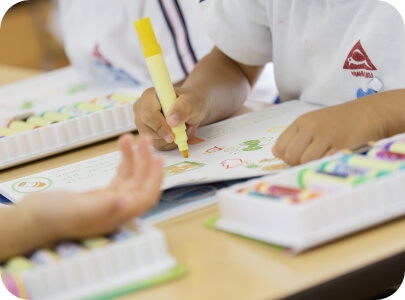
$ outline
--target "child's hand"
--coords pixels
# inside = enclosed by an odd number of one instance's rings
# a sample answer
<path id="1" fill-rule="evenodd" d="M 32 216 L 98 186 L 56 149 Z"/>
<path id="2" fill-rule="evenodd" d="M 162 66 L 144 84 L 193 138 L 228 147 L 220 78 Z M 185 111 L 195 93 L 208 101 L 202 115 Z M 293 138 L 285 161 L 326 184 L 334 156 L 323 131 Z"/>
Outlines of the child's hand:
<path id="1" fill-rule="evenodd" d="M 369 141 L 373 141 L 386 137 L 386 131 L 382 117 L 379 113 L 369 102 L 361 100 L 355 100 L 343 104 L 322 109 L 305 114 L 294 121 L 282 134 L 275 145 L 272 150 L 275 156 L 282 159 L 289 165 L 297 165 L 329 155 L 333 154 L 339 150 L 356 146 Z"/>
<path id="2" fill-rule="evenodd" d="M 154 88 L 148 88 L 134 104 L 135 121 L 137 129 L 141 135 L 146 134 L 150 135 L 153 141 L 153 145 L 156 149 L 163 150 L 170 150 L 175 148 L 174 140 L 174 136 L 170 128 L 185 123 L 187 127 L 187 134 L 189 138 L 193 136 L 206 114 L 207 110 L 206 102 L 202 99 L 201 95 L 193 94 L 190 90 L 182 88 L 176 88 L 177 100 L 168 113 L 166 120 L 161 110 L 161 106 L 156 95 Z"/>
<path id="3" fill-rule="evenodd" d="M 132 147 L 132 138 L 130 134 L 122 136 L 119 140 L 119 145 L 123 158 L 113 182 L 107 188 L 79 194 L 58 191 L 46 193 L 34 194 L 17 204 L 21 214 L 32 219 L 32 223 L 43 228 L 37 228 L 37 232 L 48 231 L 47 242 L 68 238 L 77 238 L 110 232 L 118 227 L 123 223 L 145 212 L 157 203 L 161 192 L 160 188 L 163 175 L 162 169 L 163 163 L 162 159 L 152 157 L 149 137 L 145 136 L 140 137 L 139 147 L 134 153 Z"/>

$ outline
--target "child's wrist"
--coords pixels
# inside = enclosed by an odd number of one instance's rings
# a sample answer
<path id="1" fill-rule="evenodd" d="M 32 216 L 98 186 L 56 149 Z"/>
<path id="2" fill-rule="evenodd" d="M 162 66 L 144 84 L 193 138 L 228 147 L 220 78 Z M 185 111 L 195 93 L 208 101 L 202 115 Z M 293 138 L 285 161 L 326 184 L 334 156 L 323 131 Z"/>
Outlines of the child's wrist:
<path id="1" fill-rule="evenodd" d="M 23 202 L 16 205 L 17 209 L 20 209 L 19 213 L 24 223 L 24 228 L 26 228 L 30 233 L 31 238 L 28 242 L 32 247 L 36 248 L 49 243 L 55 242 L 59 238 L 58 230 L 53 217 L 48 215 L 46 207 L 37 207 L 40 205 L 32 205 L 26 202 L 31 200 L 35 201 L 37 199 L 28 199 Z"/>

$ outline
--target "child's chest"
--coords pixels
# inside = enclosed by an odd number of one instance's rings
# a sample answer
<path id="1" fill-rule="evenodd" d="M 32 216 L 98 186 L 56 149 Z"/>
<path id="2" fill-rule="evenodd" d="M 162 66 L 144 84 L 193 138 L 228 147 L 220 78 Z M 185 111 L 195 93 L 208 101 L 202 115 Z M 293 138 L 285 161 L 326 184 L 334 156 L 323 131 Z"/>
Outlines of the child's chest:
<path id="1" fill-rule="evenodd" d="M 286 98 L 298 98 L 328 105 L 335 104 L 361 97 L 368 94 L 391 89 L 405 87 L 405 33 L 404 22 L 398 12 L 387 4 L 379 1 L 370 1 L 369 5 L 351 4 L 350 10 L 342 4 L 332 7 L 329 2 L 335 2 L 344 3 L 340 1 L 325 1 L 322 7 L 307 5 L 316 1 L 303 1 L 307 6 L 298 6 L 289 11 L 289 18 L 285 18 L 286 22 L 282 23 L 273 22 L 273 49 L 277 83 L 281 94 L 285 92 Z"/>

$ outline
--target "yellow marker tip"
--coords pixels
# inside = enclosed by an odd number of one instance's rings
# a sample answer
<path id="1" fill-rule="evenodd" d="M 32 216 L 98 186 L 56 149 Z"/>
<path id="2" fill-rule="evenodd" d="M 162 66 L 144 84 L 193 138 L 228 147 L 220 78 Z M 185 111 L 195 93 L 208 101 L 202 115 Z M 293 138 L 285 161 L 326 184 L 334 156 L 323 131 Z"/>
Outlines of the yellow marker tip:
<path id="1" fill-rule="evenodd" d="M 182 151 L 182 153 L 184 158 L 188 158 L 188 152 L 189 151 L 186 150 Z"/>

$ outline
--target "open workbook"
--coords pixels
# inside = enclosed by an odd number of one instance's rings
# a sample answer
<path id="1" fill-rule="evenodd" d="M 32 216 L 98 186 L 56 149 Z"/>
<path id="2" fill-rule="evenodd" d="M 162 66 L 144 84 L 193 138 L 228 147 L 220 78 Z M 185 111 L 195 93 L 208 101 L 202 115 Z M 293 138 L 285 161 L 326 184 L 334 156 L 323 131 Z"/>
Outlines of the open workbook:
<path id="1" fill-rule="evenodd" d="M 260 176 L 276 172 L 287 167 L 284 162 L 274 157 L 271 150 L 281 132 L 299 116 L 319 107 L 299 101 L 291 101 L 203 127 L 198 130 L 195 137 L 189 140 L 189 158 L 185 159 L 177 149 L 166 152 L 155 151 L 157 155 L 163 155 L 165 160 L 163 189 L 167 190 L 175 187 L 194 186 Z M 0 184 L 0 193 L 13 202 L 17 202 L 29 193 L 35 193 L 50 190 L 67 190 L 79 192 L 105 186 L 110 182 L 114 175 L 121 157 L 119 151 L 115 152 L 32 175 L 6 182 Z M 165 196 L 175 200 L 180 193 Z M 188 194 L 192 195 L 195 191 L 191 190 Z"/>

